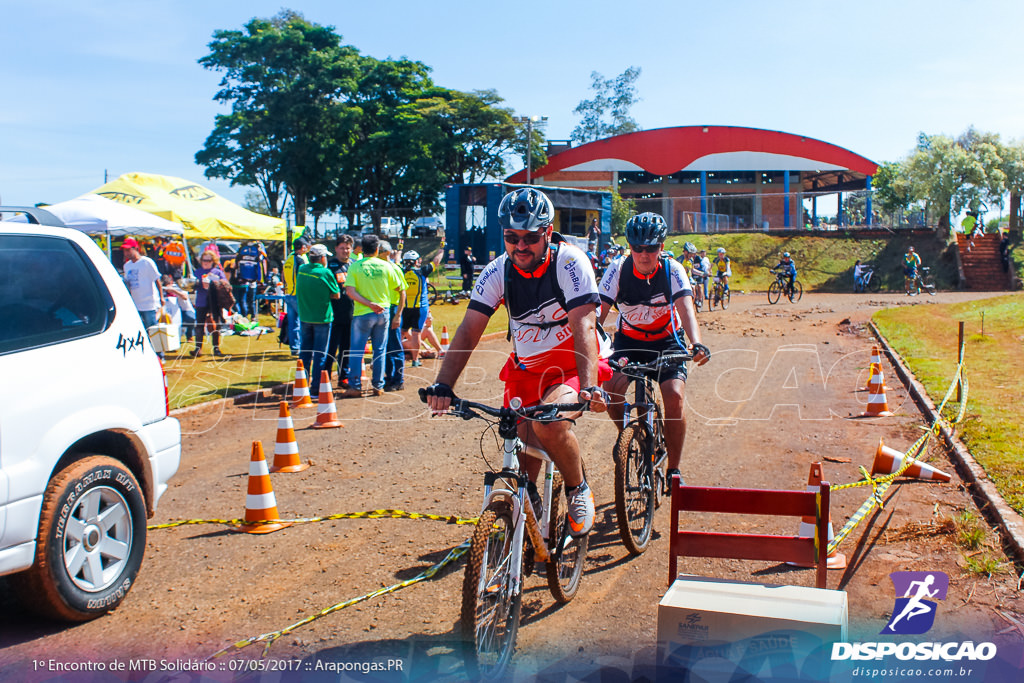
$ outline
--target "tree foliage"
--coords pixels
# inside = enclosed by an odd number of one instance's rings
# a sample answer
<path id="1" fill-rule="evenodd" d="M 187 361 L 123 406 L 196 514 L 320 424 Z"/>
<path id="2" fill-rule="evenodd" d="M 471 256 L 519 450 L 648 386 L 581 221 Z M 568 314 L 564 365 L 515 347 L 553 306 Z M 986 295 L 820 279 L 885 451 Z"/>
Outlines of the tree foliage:
<path id="1" fill-rule="evenodd" d="M 206 167 L 206 176 L 228 179 L 232 184 L 258 187 L 273 215 L 280 215 L 286 194 L 293 202 L 297 224 L 304 224 L 307 210 L 315 216 L 338 210 L 370 216 L 375 225 L 399 209 L 436 213 L 445 183 L 483 180 L 505 174 L 505 157 L 513 151 L 519 137 L 509 109 L 500 107 L 501 99 L 494 91 L 465 93 L 440 87 L 431 80 L 429 66 L 411 59 L 381 60 L 361 54 L 330 27 L 312 23 L 296 12 L 284 10 L 272 19 L 253 18 L 239 31 L 216 31 L 208 55 L 199 60 L 204 67 L 225 72 L 214 100 L 231 106 L 230 113 L 216 116 L 214 128 L 195 160 Z"/>
<path id="2" fill-rule="evenodd" d="M 631 66 L 618 76 L 612 79 L 606 79 L 596 71 L 591 73 L 591 88 L 595 93 L 593 98 L 581 101 L 573 111 L 582 118 L 571 134 L 571 140 L 581 144 L 608 137 L 637 131 L 641 128 L 629 114 L 631 108 L 639 99 L 636 86 L 636 82 L 641 72 L 639 67 Z"/>

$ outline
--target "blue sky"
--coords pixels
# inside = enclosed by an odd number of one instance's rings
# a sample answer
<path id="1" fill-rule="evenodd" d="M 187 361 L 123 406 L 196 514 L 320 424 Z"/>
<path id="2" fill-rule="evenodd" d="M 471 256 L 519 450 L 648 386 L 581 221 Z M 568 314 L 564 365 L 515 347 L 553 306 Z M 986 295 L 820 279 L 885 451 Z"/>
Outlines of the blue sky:
<path id="1" fill-rule="evenodd" d="M 681 125 L 738 125 L 786 131 L 832 142 L 879 162 L 898 159 L 911 151 L 919 131 L 957 135 L 969 126 L 1000 133 L 1006 141 L 1024 138 L 1024 44 L 1011 33 L 1024 24 L 1024 4 L 1015 0 L 896 0 L 846 3 L 766 2 L 607 2 L 603 0 L 502 3 L 474 2 L 342 1 L 184 0 L 0 1 L 0 80 L 4 90 L 0 113 L 0 202 L 21 205 L 72 199 L 123 173 L 139 171 L 180 176 L 203 183 L 239 203 L 245 190 L 207 179 L 193 160 L 220 109 L 212 100 L 220 76 L 197 65 L 216 29 L 238 29 L 253 16 L 273 16 L 284 6 L 300 11 L 311 21 L 334 26 L 345 42 L 374 57 L 410 57 L 431 66 L 436 83 L 463 90 L 494 88 L 519 115 L 548 115 L 548 138 L 567 138 L 577 121 L 572 108 L 588 96 L 592 70 L 611 78 L 633 64 L 642 68 L 634 117 L 644 129 Z"/>

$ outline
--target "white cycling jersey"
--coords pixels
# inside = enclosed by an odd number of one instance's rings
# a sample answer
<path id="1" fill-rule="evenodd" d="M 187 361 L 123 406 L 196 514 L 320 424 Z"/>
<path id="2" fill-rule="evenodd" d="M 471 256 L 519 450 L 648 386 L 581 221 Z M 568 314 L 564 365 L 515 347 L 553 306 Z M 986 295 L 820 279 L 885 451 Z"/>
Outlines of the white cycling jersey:
<path id="1" fill-rule="evenodd" d="M 603 301 L 616 305 L 619 311 L 619 330 L 628 337 L 647 340 L 661 339 L 670 335 L 673 329 L 679 330 L 679 319 L 673 317 L 674 304 L 681 296 L 692 296 L 692 288 L 683 266 L 673 259 L 660 259 L 658 268 L 649 276 L 640 275 L 632 264 L 632 257 L 619 257 L 610 264 L 600 284 L 600 294 Z M 663 270 L 663 263 L 668 263 L 668 273 Z M 666 275 L 668 279 L 668 288 L 665 282 Z"/>

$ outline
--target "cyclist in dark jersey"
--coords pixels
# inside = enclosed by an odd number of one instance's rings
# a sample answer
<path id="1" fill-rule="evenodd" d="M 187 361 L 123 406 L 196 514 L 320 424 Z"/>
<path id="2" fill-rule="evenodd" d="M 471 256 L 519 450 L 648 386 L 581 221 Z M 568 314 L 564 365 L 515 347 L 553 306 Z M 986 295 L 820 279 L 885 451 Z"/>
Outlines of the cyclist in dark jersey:
<path id="1" fill-rule="evenodd" d="M 419 359 L 420 333 L 425 324 L 429 311 L 429 291 L 427 285 L 427 279 L 438 266 L 444 254 L 444 242 L 442 241 L 440 248 L 431 263 L 423 264 L 418 252 L 411 250 L 404 253 L 402 257 L 402 264 L 407 285 L 407 305 L 402 314 L 401 330 L 409 332 L 409 339 L 405 347 L 410 354 L 412 368 L 422 365 Z"/>
<path id="2" fill-rule="evenodd" d="M 667 353 L 688 351 L 682 331 L 691 342 L 689 351 L 700 366 L 708 361 L 711 352 L 701 343 L 701 336 L 694 309 L 691 285 L 682 265 L 676 261 L 662 257 L 663 244 L 668 232 L 664 219 L 656 213 L 644 213 L 630 218 L 625 227 L 631 254 L 613 261 L 600 283 L 602 306 L 599 320 L 603 323 L 613 304 L 619 309 L 619 321 L 613 344 L 613 358 L 648 363 Z M 668 458 L 668 476 L 678 475 L 686 429 L 684 398 L 687 369 L 685 363 L 672 368 L 663 368 L 653 380 L 659 382 L 664 403 L 664 429 Z M 623 427 L 623 404 L 629 378 L 619 372 L 604 386 L 609 395 L 608 413 L 620 431 Z"/>
<path id="3" fill-rule="evenodd" d="M 591 410 L 602 412 L 605 408 L 605 395 L 599 384 L 611 376 L 611 368 L 600 359 L 596 322 L 600 299 L 593 269 L 584 252 L 562 240 L 553 230 L 554 208 L 547 195 L 528 186 L 508 193 L 499 204 L 498 221 L 504 233 L 506 252 L 486 266 L 475 283 L 465 317 L 453 337 L 434 384 L 426 389 L 427 401 L 432 413 L 447 411 L 453 394 L 451 387 L 461 375 L 491 316 L 503 302 L 509 315 L 513 352 L 498 376 L 505 382 L 505 404 L 518 397 L 526 407 L 543 403 L 568 403 L 591 400 Z M 594 521 L 594 499 L 583 473 L 579 444 L 568 421 L 520 424 L 520 436 L 529 443 L 543 446 L 561 473 L 567 489 L 569 532 L 576 537 L 588 534 Z M 543 463 L 525 455 L 523 464 L 534 483 Z"/>

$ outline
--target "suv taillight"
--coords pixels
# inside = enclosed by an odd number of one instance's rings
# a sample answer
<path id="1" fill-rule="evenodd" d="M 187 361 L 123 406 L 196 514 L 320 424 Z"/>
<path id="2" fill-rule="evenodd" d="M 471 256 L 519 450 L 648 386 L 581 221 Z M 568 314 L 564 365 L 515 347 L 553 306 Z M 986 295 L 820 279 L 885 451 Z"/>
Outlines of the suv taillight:
<path id="1" fill-rule="evenodd" d="M 157 356 L 159 362 L 163 380 L 165 399 L 165 417 L 169 415 L 170 410 L 169 405 L 169 387 L 163 359 Z"/>

